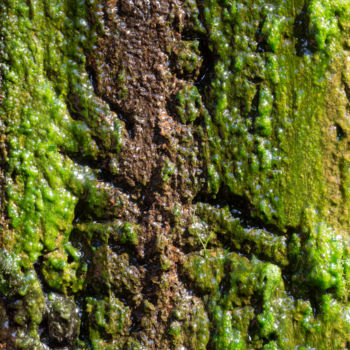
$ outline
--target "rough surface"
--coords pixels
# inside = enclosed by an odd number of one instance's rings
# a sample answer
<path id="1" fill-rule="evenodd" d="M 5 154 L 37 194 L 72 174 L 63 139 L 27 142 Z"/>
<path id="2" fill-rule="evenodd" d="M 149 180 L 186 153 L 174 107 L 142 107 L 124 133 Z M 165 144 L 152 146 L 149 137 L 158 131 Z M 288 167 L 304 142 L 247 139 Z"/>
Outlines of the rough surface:
<path id="1" fill-rule="evenodd" d="M 3 0 L 0 5 L 0 212 L 0 348 L 11 349 L 313 349 L 342 349 L 350 347 L 350 257 L 349 246 L 350 210 L 350 4 L 341 0 L 247 1 L 197 0 Z"/>

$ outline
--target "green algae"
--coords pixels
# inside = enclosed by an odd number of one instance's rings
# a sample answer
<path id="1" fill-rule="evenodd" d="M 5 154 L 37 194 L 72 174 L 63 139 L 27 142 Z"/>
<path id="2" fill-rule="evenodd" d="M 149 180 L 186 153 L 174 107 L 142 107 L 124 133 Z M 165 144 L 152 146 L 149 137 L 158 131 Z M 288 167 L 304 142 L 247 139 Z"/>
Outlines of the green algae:
<path id="1" fill-rule="evenodd" d="M 205 110 L 203 106 L 201 95 L 200 95 L 196 86 L 190 85 L 186 86 L 178 92 L 176 97 L 177 99 L 177 112 L 183 124 L 193 122 L 199 117 L 205 115 Z"/>
<path id="2" fill-rule="evenodd" d="M 24 1 L 3 1 L 1 5 L 0 23 L 2 40 L 1 47 L 2 91 L 5 97 L 0 109 L 0 116 L 5 125 L 5 133 L 9 147 L 6 160 L 8 164 L 7 179 L 8 214 L 13 231 L 5 237 L 5 244 L 17 258 L 12 274 L 25 269 L 25 276 L 33 270 L 33 263 L 43 256 L 41 272 L 43 278 L 49 287 L 65 294 L 78 292 L 83 289 L 86 278 L 87 264 L 81 260 L 79 251 L 70 244 L 69 239 L 78 202 L 83 197 L 88 211 L 94 212 L 95 217 L 105 217 L 108 213 L 110 194 L 97 180 L 97 171 L 73 162 L 71 157 L 78 155 L 95 160 L 107 151 L 112 158 L 116 156 L 122 144 L 123 125 L 104 103 L 95 96 L 85 66 L 86 62 L 85 51 L 94 44 L 95 34 L 86 22 L 88 6 L 93 7 L 95 2 L 73 1 L 28 2 Z M 43 293 L 36 273 L 31 272 L 33 283 L 37 291 L 25 293 L 23 310 L 28 314 L 29 319 L 18 316 L 15 321 L 24 327 L 27 322 L 31 325 L 28 334 L 18 336 L 18 348 L 28 348 L 31 341 L 40 345 L 37 329 L 42 317 Z M 130 224 L 120 224 L 121 241 L 137 244 L 137 230 Z M 8 289 L 17 291 L 11 284 Z M 5 285 L 1 292 L 6 295 Z"/>
<path id="3" fill-rule="evenodd" d="M 331 291 L 335 296 L 341 300 L 347 301 L 348 295 L 349 277 L 349 252 L 348 248 L 349 242 L 342 237 L 333 229 L 319 219 L 314 211 L 308 210 L 305 215 L 303 231 L 300 235 L 294 234 L 290 244 L 290 254 L 291 258 L 294 262 L 294 267 L 295 275 L 293 276 L 295 283 L 299 284 L 298 288 L 302 290 L 306 288 L 314 288 L 320 292 Z"/>
<path id="4" fill-rule="evenodd" d="M 305 203 L 326 214 L 330 204 L 322 200 L 328 191 L 324 181 L 324 147 L 319 141 L 323 136 L 322 124 L 318 121 L 327 117 L 326 98 L 331 77 L 327 71 L 333 57 L 343 50 L 341 41 L 334 32 L 319 35 L 328 37 L 329 45 L 323 45 L 313 54 L 299 55 L 296 48 L 299 40 L 317 41 L 317 32 L 311 28 L 321 26 L 313 22 L 317 19 L 321 21 L 336 21 L 338 29 L 339 19 L 330 13 L 320 13 L 313 11 L 310 17 L 310 36 L 300 40 L 294 36 L 296 18 L 290 18 L 290 13 L 302 14 L 304 2 L 293 2 L 294 9 L 288 2 L 259 2 L 253 5 L 243 1 L 225 5 L 210 0 L 204 4 L 205 23 L 210 37 L 209 48 L 217 57 L 213 72 L 214 76 L 207 90 L 205 103 L 210 112 L 210 117 L 205 118 L 206 138 L 204 145 L 208 159 L 209 190 L 214 196 L 222 186 L 235 195 L 246 197 L 254 207 L 251 213 L 283 229 L 287 226 L 298 226 Z M 342 4 L 327 5 L 321 2 L 316 2 L 322 7 L 332 7 L 331 13 L 338 12 L 340 18 L 348 17 L 349 7 Z M 310 2 L 309 7 L 314 6 L 314 2 Z"/>
<path id="5" fill-rule="evenodd" d="M 205 251 L 204 252 L 203 256 L 198 255 L 198 253 L 194 253 L 187 256 L 187 260 L 184 266 L 185 272 L 186 270 L 188 276 L 195 284 L 202 294 L 206 294 L 217 291 L 219 287 L 220 282 L 223 277 L 224 267 L 224 261 L 221 257 L 221 254 L 219 254 L 215 251 L 210 251 L 210 254 Z"/>
<path id="6" fill-rule="evenodd" d="M 116 221 L 102 223 L 90 222 L 77 224 L 76 229 L 85 235 L 90 246 L 93 239 L 97 239 L 104 243 L 107 243 L 109 239 L 113 239 L 114 242 L 122 244 L 127 244 L 133 246 L 137 246 L 139 239 L 139 235 L 140 229 L 139 225 L 134 224 L 129 222 L 123 222 L 119 220 L 114 220 Z"/>
<path id="7" fill-rule="evenodd" d="M 210 336 L 210 325 L 208 317 L 201 299 L 189 299 L 187 300 L 182 300 L 174 311 L 174 321 L 170 324 L 169 331 L 169 335 L 171 336 L 173 345 L 176 347 L 183 345 L 191 349 L 197 349 L 202 350 L 206 349 Z"/>
<path id="8" fill-rule="evenodd" d="M 101 300 L 97 300 L 93 298 L 87 298 L 87 302 L 86 309 L 89 316 L 89 329 L 92 346 L 92 348 L 96 350 L 117 348 L 121 347 L 126 340 L 125 338 L 124 342 L 119 341 L 119 345 L 112 340 L 116 339 L 119 335 L 127 334 L 127 329 L 131 326 L 130 314 L 130 310 L 119 300 L 112 295 L 109 297 Z M 108 338 L 112 338 L 110 343 L 103 340 Z"/>
<path id="9" fill-rule="evenodd" d="M 205 0 L 199 4 L 205 20 L 201 23 L 196 1 L 187 1 L 186 16 L 192 20 L 192 30 L 200 35 L 208 35 L 209 50 L 215 58 L 210 83 L 202 89 L 190 83 L 183 86 L 176 96 L 176 111 L 183 125 L 203 122 L 202 141 L 208 181 L 207 195 L 214 199 L 226 192 L 225 198 L 238 197 L 249 203 L 249 217 L 258 219 L 256 227 L 246 222 L 229 205 L 217 206 L 197 202 L 188 231 L 188 244 L 194 251 L 186 255 L 182 272 L 202 299 L 183 300 L 175 310 L 167 332 L 172 346 L 193 349 L 239 349 L 346 348 L 350 333 L 348 295 L 350 277 L 348 243 L 344 231 L 349 228 L 350 178 L 348 148 L 349 126 L 339 117 L 337 135 L 342 199 L 335 201 L 328 200 L 330 179 L 324 164 L 329 155 L 325 122 L 337 119 L 328 103 L 333 97 L 331 90 L 343 89 L 341 84 L 332 85 L 334 70 L 343 70 L 340 62 L 348 57 L 343 48 L 342 34 L 349 33 L 349 5 L 342 1 L 225 1 Z M 81 293 L 88 283 L 90 295 L 84 301 L 89 341 L 78 341 L 77 348 L 110 349 L 140 349 L 140 342 L 129 335 L 132 322 L 131 308 L 115 295 L 128 293 L 137 307 L 141 302 L 141 277 L 132 264 L 129 253 L 114 252 L 112 247 L 122 245 L 137 247 L 141 228 L 135 223 L 109 219 L 123 206 L 122 200 L 111 196 L 110 188 L 97 180 L 98 172 L 73 161 L 74 157 L 92 160 L 105 159 L 106 152 L 115 164 L 123 142 L 123 124 L 94 93 L 85 68 L 85 51 L 91 49 L 102 24 L 87 21 L 87 9 L 96 7 L 95 1 L 33 2 L 5 0 L 1 5 L 0 26 L 4 100 L 0 112 L 9 146 L 7 182 L 8 212 L 13 230 L 5 239 L 10 252 L 0 250 L 0 292 L 7 298 L 23 296 L 16 309 L 15 323 L 29 330 L 18 334 L 18 348 L 41 348 L 38 329 L 45 313 L 44 293 L 33 265 L 41 258 L 40 273 L 49 288 L 67 295 Z M 191 81 L 198 73 L 202 63 L 198 40 L 181 42 L 177 54 L 177 72 Z M 181 168 L 166 159 L 161 170 L 161 178 L 166 185 Z M 70 241 L 73 226 L 87 247 L 88 256 L 84 256 Z M 296 16 L 307 16 L 305 38 L 296 37 Z M 84 203 L 85 217 L 93 222 L 72 224 L 80 202 Z M 126 98 L 125 71 L 120 70 L 117 76 L 120 98 Z M 341 83 L 350 86 L 349 73 L 344 69 Z M 162 260 L 162 271 L 169 271 L 172 262 Z M 155 307 L 146 300 L 145 309 Z M 62 318 L 69 317 L 62 306 Z M 342 215 L 331 217 L 332 210 Z"/>
<path id="10" fill-rule="evenodd" d="M 6 60 L 3 64 L 4 81 L 3 88 L 6 98 L 1 110 L 2 119 L 6 121 L 6 132 L 9 136 L 10 149 L 8 155 L 9 168 L 7 190 L 9 201 L 8 210 L 12 225 L 19 234 L 20 239 L 15 239 L 16 243 L 15 251 L 28 254 L 28 265 L 40 256 L 42 250 L 52 251 L 66 243 L 70 233 L 74 216 L 74 210 L 80 195 L 90 187 L 94 187 L 94 174 L 86 168 L 75 165 L 67 155 L 79 153 L 93 158 L 97 157 L 99 149 L 93 137 L 97 133 L 90 130 L 100 118 L 101 113 L 110 113 L 107 106 L 97 104 L 85 68 L 85 56 L 83 50 L 86 43 L 87 25 L 83 18 L 75 15 L 79 12 L 84 15 L 84 4 L 57 3 L 51 2 L 49 8 L 40 3 L 36 3 L 32 10 L 25 2 L 13 4 L 5 2 L 3 6 L 2 28 L 5 28 L 3 49 Z M 103 132 L 104 146 L 110 149 L 118 149 L 120 142 L 118 121 L 113 125 L 102 125 L 98 132 Z M 70 94 L 76 95 L 81 117 L 86 122 L 72 119 L 66 106 Z M 80 30 L 81 35 L 73 35 L 69 44 L 62 38 Z M 101 201 L 102 198 L 90 196 L 90 200 Z M 65 10 L 75 17 L 66 17 Z M 52 73 L 56 80 L 49 79 Z M 56 14 L 53 20 L 49 14 Z M 90 188 L 89 193 L 97 192 Z"/>
<path id="11" fill-rule="evenodd" d="M 58 251 L 54 251 L 45 255 L 43 262 L 42 269 L 42 274 L 45 280 L 49 287 L 56 291 L 60 291 L 65 294 L 69 292 L 76 293 L 83 289 L 87 271 L 87 267 L 86 263 L 80 262 L 80 259 L 72 262 L 68 262 L 68 257 L 72 256 Z"/>
<path id="12" fill-rule="evenodd" d="M 175 172 L 175 168 L 174 164 L 170 161 L 166 160 L 163 167 L 161 173 L 161 177 L 162 179 L 165 183 L 169 183 L 171 177 L 174 173 Z"/>
<path id="13" fill-rule="evenodd" d="M 250 226 L 244 223 L 242 219 L 234 216 L 230 211 L 229 207 L 220 208 L 216 208 L 210 205 L 203 203 L 197 203 L 195 214 L 193 217 L 193 222 L 189 227 L 190 241 L 192 246 L 200 248 L 199 242 L 204 249 L 209 245 L 217 245 L 219 240 L 223 240 L 229 243 L 232 248 L 247 253 L 261 254 L 264 258 L 283 266 L 289 265 L 287 240 L 285 236 L 281 235 L 277 235 L 265 229 Z"/>
<path id="14" fill-rule="evenodd" d="M 185 76 L 198 75 L 203 60 L 200 54 L 199 43 L 198 39 L 193 41 L 180 41 L 178 45 L 175 50 L 176 54 L 177 52 L 175 67 L 180 75 Z"/>
<path id="15" fill-rule="evenodd" d="M 210 345 L 216 349 L 233 349 L 262 348 L 264 343 L 266 348 L 288 349 L 303 346 L 322 349 L 328 346 L 339 349 L 344 347 L 349 338 L 348 332 L 349 322 L 347 318 L 348 308 L 329 294 L 323 294 L 318 302 L 320 308 L 316 316 L 309 301 L 299 298 L 292 298 L 286 290 L 281 270 L 277 265 L 263 262 L 255 258 L 250 260 L 238 254 L 220 250 L 209 250 L 207 253 L 210 258 L 206 260 L 200 257 L 204 252 L 198 254 L 196 259 L 192 254 L 188 258 L 189 267 L 194 259 L 203 267 L 197 267 L 188 275 L 195 287 L 207 293 L 206 304 L 213 332 Z M 215 270 L 218 264 L 225 267 L 224 274 L 214 276 L 207 272 L 207 283 L 216 287 L 203 290 L 203 271 Z M 254 300 L 261 306 L 256 312 L 251 305 Z M 193 271 L 198 272 L 197 276 Z"/>
<path id="16" fill-rule="evenodd" d="M 51 292 L 48 296 L 48 313 L 49 333 L 51 338 L 58 342 L 67 341 L 70 345 L 74 345 L 76 339 L 79 332 L 80 322 L 78 312 L 76 305 L 74 301 L 63 297 L 59 295 Z"/>
<path id="17" fill-rule="evenodd" d="M 266 348 L 287 349 L 303 345 L 313 348 L 325 348 L 329 346 L 336 348 L 343 348 L 348 340 L 347 329 L 349 325 L 346 317 L 347 309 L 349 274 L 348 242 L 338 232 L 322 221 L 321 217 L 313 210 L 307 210 L 303 216 L 301 232 L 294 234 L 289 242 L 282 236 L 276 236 L 260 229 L 245 228 L 241 220 L 233 216 L 227 207 L 219 208 L 198 202 L 193 224 L 189 228 L 189 233 L 199 241 L 191 244 L 200 248 L 200 242 L 207 242 L 201 253 L 194 252 L 187 255 L 184 267 L 186 275 L 193 283 L 193 287 L 203 295 L 208 295 L 206 305 L 214 332 L 211 342 L 214 349 L 261 348 L 264 343 Z M 218 248 L 209 248 L 220 243 L 220 238 L 241 252 L 257 254 L 273 263 L 264 262 L 254 257 L 250 258 Z M 288 292 L 282 278 L 282 270 L 293 275 L 288 278 Z M 319 309 L 315 314 L 308 299 L 310 294 Z M 257 315 L 252 306 L 256 303 L 263 305 Z M 249 327 L 250 331 L 253 323 L 255 337 L 247 337 Z M 340 321 L 333 324 L 327 320 L 338 318 Z M 272 338 L 277 339 L 266 343 L 266 339 Z M 322 335 L 324 331 L 328 335 L 326 340 Z M 258 231 L 256 237 L 252 233 Z M 295 295 L 291 298 L 290 291 Z M 330 303 L 335 309 L 329 307 Z M 251 250 L 249 243 L 253 245 Z"/>
<path id="18" fill-rule="evenodd" d="M 349 5 L 344 2 L 309 1 L 231 2 L 207 0 L 197 5 L 203 12 L 204 22 L 209 38 L 209 50 L 216 57 L 209 85 L 205 86 L 201 97 L 196 99 L 196 111 L 207 110 L 201 117 L 204 127 L 203 146 L 207 164 L 208 185 L 207 192 L 213 198 L 218 197 L 216 206 L 198 202 L 190 229 L 188 243 L 194 249 L 203 249 L 200 253 L 192 252 L 187 255 L 183 270 L 194 289 L 203 294 L 213 333 L 209 343 L 211 348 L 220 349 L 263 348 L 268 349 L 317 348 L 345 348 L 348 341 L 346 311 L 348 307 L 348 251 L 349 205 L 347 188 L 336 188 L 331 173 L 338 177 L 338 183 L 345 184 L 349 175 L 348 150 L 345 145 L 348 125 L 343 122 L 348 99 L 343 92 L 347 85 L 334 73 L 347 71 L 348 52 L 344 50 L 344 34 L 348 33 Z M 250 222 L 236 215 L 239 201 L 248 203 Z M 342 123 L 334 139 L 327 136 L 334 123 Z M 329 156 L 337 161 L 328 166 Z M 259 225 L 273 228 L 273 233 Z M 241 253 L 231 253 L 232 249 Z M 232 205 L 224 206 L 225 201 Z"/>
<path id="19" fill-rule="evenodd" d="M 28 328 L 27 332 L 20 331 L 17 335 L 18 344 L 18 348 L 22 348 L 26 349 L 28 344 L 40 344 L 37 334 L 40 323 L 42 322 L 45 310 L 45 297 L 35 271 L 33 268 L 25 271 L 21 271 L 21 261 L 18 256 L 3 249 L 0 250 L 0 290 L 2 295 L 7 298 L 10 298 L 16 295 L 20 295 L 22 298 L 16 305 L 14 312 L 14 321 L 21 326 L 27 326 Z"/>
<path id="20" fill-rule="evenodd" d="M 318 48 L 322 50 L 324 49 L 331 50 L 334 48 L 334 43 L 333 39 L 339 37 L 341 33 L 338 23 L 344 21 L 342 20 L 348 21 L 349 17 L 349 5 L 342 0 L 329 2 L 320 0 L 316 0 L 314 1 L 310 1 L 307 8 L 308 13 L 310 17 L 310 30 L 314 36 L 317 43 Z"/>

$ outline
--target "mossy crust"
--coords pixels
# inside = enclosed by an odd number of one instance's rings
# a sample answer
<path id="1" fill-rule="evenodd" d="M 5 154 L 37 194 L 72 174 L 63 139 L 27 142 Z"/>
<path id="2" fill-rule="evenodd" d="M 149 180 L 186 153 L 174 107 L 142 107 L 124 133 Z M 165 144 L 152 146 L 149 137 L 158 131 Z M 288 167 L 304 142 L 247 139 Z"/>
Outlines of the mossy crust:
<path id="1" fill-rule="evenodd" d="M 7 349 L 342 349 L 350 346 L 349 302 L 350 265 L 349 246 L 350 214 L 350 100 L 350 4 L 341 0 L 271 0 L 267 1 L 191 0 L 62 0 L 3 0 L 0 5 L 0 146 L 1 154 L 0 187 L 0 344 Z"/>

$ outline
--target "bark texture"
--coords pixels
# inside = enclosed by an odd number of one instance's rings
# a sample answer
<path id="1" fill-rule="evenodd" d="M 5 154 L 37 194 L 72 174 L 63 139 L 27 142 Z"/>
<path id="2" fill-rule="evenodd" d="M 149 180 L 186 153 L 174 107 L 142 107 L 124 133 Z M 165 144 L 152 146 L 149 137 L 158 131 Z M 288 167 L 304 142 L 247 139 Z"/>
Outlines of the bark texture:
<path id="1" fill-rule="evenodd" d="M 345 0 L 197 0 L 2 0 L 0 4 L 0 152 L 0 349 L 194 349 L 345 349 L 350 347 L 350 148 L 350 5 Z"/>

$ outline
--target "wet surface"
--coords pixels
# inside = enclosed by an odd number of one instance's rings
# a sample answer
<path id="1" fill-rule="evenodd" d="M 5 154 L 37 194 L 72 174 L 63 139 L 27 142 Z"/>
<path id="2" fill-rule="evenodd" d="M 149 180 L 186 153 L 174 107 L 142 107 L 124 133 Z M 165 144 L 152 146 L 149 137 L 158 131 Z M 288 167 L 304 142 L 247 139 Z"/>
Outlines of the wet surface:
<path id="1" fill-rule="evenodd" d="M 348 227 L 347 177 L 349 125 L 341 108 L 348 109 L 346 90 L 350 80 L 346 73 L 329 80 L 327 68 L 346 72 L 341 59 L 328 68 L 332 37 L 342 48 L 342 41 L 310 15 L 313 4 L 298 3 L 292 12 L 288 4 L 237 2 L 232 6 L 225 2 L 164 0 L 106 0 L 99 1 L 36 3 L 21 1 L 18 7 L 6 0 L 1 9 L 5 52 L 19 61 L 2 60 L 5 68 L 3 88 L 9 101 L 0 107 L 6 133 L 1 140 L 0 207 L 1 211 L 0 290 L 0 339 L 7 349 L 187 349 L 292 348 L 303 345 L 324 346 L 323 333 L 329 332 L 329 347 L 341 349 L 348 339 L 348 255 L 346 235 L 341 237 L 321 210 L 310 208 L 324 193 L 319 181 L 328 181 L 334 169 L 334 199 L 330 210 L 343 218 L 339 226 Z M 311 103 L 326 122 L 330 143 L 320 146 L 321 130 L 313 120 L 315 112 L 307 108 Z M 310 175 L 304 166 L 309 158 L 316 166 L 323 153 L 332 153 L 333 162 Z M 325 100 L 339 101 L 336 114 L 332 102 L 318 107 L 313 99 L 319 98 L 319 83 Z M 335 10 L 322 2 L 320 6 L 331 14 L 336 11 L 344 29 L 347 25 L 340 15 L 345 8 Z M 306 72 L 322 80 L 297 80 Z M 39 82 L 37 89 L 26 83 L 14 83 L 26 80 Z M 44 52 L 41 56 L 32 48 L 32 42 Z M 26 56 L 16 49 L 15 41 L 21 44 Z M 34 17 L 38 27 L 33 31 L 29 25 Z M 11 26 L 10 16 L 20 24 Z M 301 148 L 305 159 L 296 154 Z"/>

